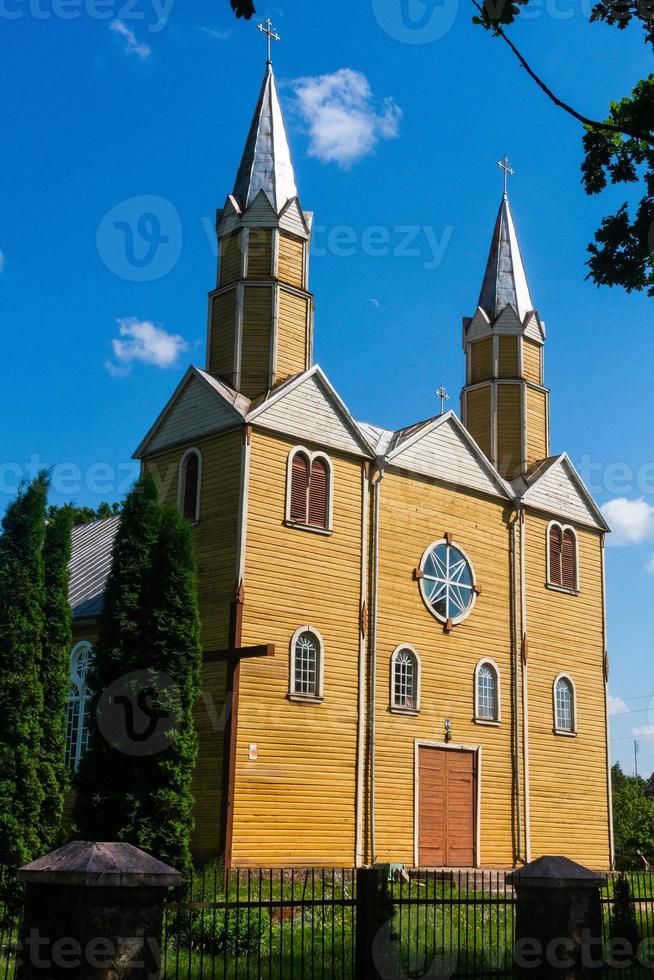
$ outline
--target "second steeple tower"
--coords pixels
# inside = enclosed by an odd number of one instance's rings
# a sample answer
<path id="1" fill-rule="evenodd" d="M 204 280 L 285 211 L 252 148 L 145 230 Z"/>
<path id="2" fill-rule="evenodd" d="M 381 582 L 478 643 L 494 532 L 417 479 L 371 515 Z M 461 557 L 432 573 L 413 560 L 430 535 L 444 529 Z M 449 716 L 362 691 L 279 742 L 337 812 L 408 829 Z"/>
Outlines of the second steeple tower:
<path id="1" fill-rule="evenodd" d="M 310 367 L 313 355 L 313 299 L 307 288 L 312 214 L 301 209 L 277 88 L 271 65 L 267 63 L 264 79 L 233 190 L 216 219 L 219 248 L 218 284 L 210 299 L 207 357 L 207 370 L 250 399 L 258 398 L 287 378 Z"/>
<path id="2" fill-rule="evenodd" d="M 466 356 L 466 382 L 462 394 L 462 414 L 464 423 L 484 452 L 506 479 L 512 480 L 524 474 L 533 464 L 549 455 L 549 392 L 544 386 L 543 352 L 545 339 L 545 328 L 532 302 L 508 198 L 505 191 L 497 216 L 477 310 L 473 318 L 464 318 L 463 343 Z"/>

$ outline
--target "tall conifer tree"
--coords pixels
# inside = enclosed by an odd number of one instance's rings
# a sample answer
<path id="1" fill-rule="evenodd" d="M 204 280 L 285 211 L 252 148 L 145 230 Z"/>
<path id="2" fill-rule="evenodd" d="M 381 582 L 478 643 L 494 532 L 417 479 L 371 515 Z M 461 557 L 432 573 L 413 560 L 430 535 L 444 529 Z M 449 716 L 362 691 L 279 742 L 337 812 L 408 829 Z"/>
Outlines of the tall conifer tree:
<path id="1" fill-rule="evenodd" d="M 190 866 L 189 838 L 193 827 L 191 781 L 197 753 L 197 740 L 193 712 L 200 690 L 201 647 L 195 562 L 191 527 L 174 506 L 165 506 L 162 511 L 160 530 L 153 556 L 153 566 L 146 598 L 148 613 L 146 640 L 147 666 L 152 673 L 153 707 L 164 716 L 164 744 L 154 745 L 155 753 L 139 758 L 132 783 L 130 810 L 131 822 L 127 829 L 127 839 L 183 871 Z"/>
<path id="2" fill-rule="evenodd" d="M 40 826 L 44 794 L 40 782 L 41 721 L 43 700 L 40 671 L 44 600 L 44 546 L 46 500 L 49 481 L 47 474 L 41 472 L 28 487 L 22 488 L 3 516 L 0 540 L 0 864 L 17 867 L 35 857 L 42 846 Z"/>
<path id="3" fill-rule="evenodd" d="M 147 662 L 144 641 L 147 621 L 146 592 L 152 569 L 152 557 L 159 530 L 160 510 L 156 485 L 151 475 L 145 475 L 135 485 L 126 498 L 121 514 L 121 521 L 114 544 L 111 570 L 106 587 L 93 668 L 89 681 L 93 691 L 89 714 L 90 734 L 89 749 L 82 761 L 78 777 L 75 818 L 79 834 L 86 840 L 127 840 L 126 830 L 132 819 L 128 797 L 135 767 L 135 757 L 124 751 L 120 744 L 120 731 L 102 724 L 102 715 L 107 716 L 106 690 L 134 671 L 141 670 Z M 117 741 L 111 738 L 112 732 L 117 736 Z"/>
<path id="4" fill-rule="evenodd" d="M 70 670 L 70 653 L 72 645 L 72 617 L 68 597 L 69 574 L 68 569 L 71 553 L 71 535 L 73 524 L 73 510 L 69 506 L 50 510 L 45 533 L 44 556 L 45 575 L 44 620 L 41 666 L 41 681 L 43 692 L 43 710 L 41 724 L 42 742 L 40 776 L 44 795 L 42 811 L 41 830 L 44 848 L 50 849 L 58 843 L 61 827 L 67 778 L 65 763 L 66 702 Z"/>

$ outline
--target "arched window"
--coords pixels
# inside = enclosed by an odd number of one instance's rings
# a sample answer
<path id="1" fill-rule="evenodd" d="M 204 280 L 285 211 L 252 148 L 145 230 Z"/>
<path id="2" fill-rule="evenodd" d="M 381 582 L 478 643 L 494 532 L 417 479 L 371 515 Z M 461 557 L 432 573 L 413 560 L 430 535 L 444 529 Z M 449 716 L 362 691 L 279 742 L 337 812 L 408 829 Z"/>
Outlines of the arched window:
<path id="1" fill-rule="evenodd" d="M 328 457 L 321 453 L 311 453 L 302 447 L 296 447 L 289 456 L 286 519 L 288 523 L 321 530 L 330 530 L 331 520 L 332 469 Z"/>
<path id="2" fill-rule="evenodd" d="M 200 512 L 200 496 L 202 461 L 201 452 L 197 449 L 189 449 L 184 455 L 180 463 L 178 500 L 180 511 L 190 521 L 195 523 L 199 520 Z"/>
<path id="3" fill-rule="evenodd" d="M 88 677 L 93 661 L 93 648 L 90 642 L 84 641 L 75 645 L 71 653 L 70 666 L 70 684 L 67 702 L 66 727 L 65 765 L 74 773 L 78 770 L 80 762 L 88 747 L 89 737 L 88 715 L 90 699 L 90 691 L 88 685 Z"/>
<path id="4" fill-rule="evenodd" d="M 323 688 L 323 643 L 321 635 L 315 628 L 308 626 L 303 626 L 296 631 L 291 640 L 290 659 L 290 697 L 297 700 L 316 700 L 322 698 Z"/>
<path id="5" fill-rule="evenodd" d="M 501 718 L 500 679 L 499 669 L 493 661 L 485 659 L 478 663 L 475 672 L 475 721 L 480 722 L 499 722 Z"/>
<path id="6" fill-rule="evenodd" d="M 417 712 L 419 708 L 420 686 L 420 662 L 416 651 L 409 646 L 401 645 L 393 653 L 391 659 L 391 710 Z"/>
<path id="7" fill-rule="evenodd" d="M 576 592 L 578 586 L 577 561 L 577 538 L 574 529 L 569 526 L 563 526 L 553 521 L 548 527 L 548 584 Z"/>
<path id="8" fill-rule="evenodd" d="M 575 688 L 571 678 L 560 673 L 554 681 L 554 699 L 555 731 L 561 733 L 572 734 L 576 733 L 576 703 Z"/>

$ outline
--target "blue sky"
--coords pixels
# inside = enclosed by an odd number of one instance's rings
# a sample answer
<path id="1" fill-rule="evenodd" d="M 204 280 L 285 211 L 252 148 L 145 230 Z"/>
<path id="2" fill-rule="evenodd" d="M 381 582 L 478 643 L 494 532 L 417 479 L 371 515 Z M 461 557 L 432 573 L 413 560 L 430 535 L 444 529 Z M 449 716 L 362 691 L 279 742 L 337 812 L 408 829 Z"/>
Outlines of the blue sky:
<path id="1" fill-rule="evenodd" d="M 585 282 L 585 247 L 601 217 L 624 200 L 622 189 L 589 200 L 580 186 L 580 127 L 545 100 L 502 44 L 471 25 L 472 8 L 466 0 L 406 0 L 403 22 L 400 0 L 322 4 L 283 0 L 282 6 L 259 4 L 259 15 L 272 17 L 283 39 L 274 54 L 304 208 L 314 210 L 317 232 L 310 281 L 316 296 L 316 357 L 357 417 L 395 428 L 437 411 L 433 391 L 441 382 L 457 397 L 463 378 L 460 317 L 473 314 L 502 184 L 496 161 L 507 152 L 516 171 L 509 191 L 534 301 L 547 325 L 546 380 L 552 390 L 552 448 L 568 451 L 619 529 L 607 556 L 610 640 L 614 751 L 633 769 L 633 735 L 640 732 L 642 770 L 654 769 L 654 573 L 654 481 L 651 384 L 652 300 Z M 231 189 L 263 71 L 264 44 L 253 23 L 233 21 L 227 0 L 0 0 L 0 59 L 6 80 L 0 114 L 3 145 L 0 199 L 0 307 L 6 346 L 0 405 L 5 422 L 0 455 L 0 505 L 9 499 L 20 476 L 45 463 L 56 464 L 56 498 L 91 503 L 122 497 L 135 471 L 129 457 L 189 362 L 203 363 L 207 292 L 215 278 L 214 213 Z M 588 25 L 589 0 L 538 0 L 512 35 L 555 90 L 589 115 L 604 117 L 610 99 L 626 94 L 652 66 L 638 33 Z M 129 223 L 149 212 L 134 246 L 142 265 L 127 263 L 110 230 L 117 219 Z M 324 112 L 326 97 L 340 108 L 335 119 Z M 308 104 L 322 111 L 308 120 Z"/>

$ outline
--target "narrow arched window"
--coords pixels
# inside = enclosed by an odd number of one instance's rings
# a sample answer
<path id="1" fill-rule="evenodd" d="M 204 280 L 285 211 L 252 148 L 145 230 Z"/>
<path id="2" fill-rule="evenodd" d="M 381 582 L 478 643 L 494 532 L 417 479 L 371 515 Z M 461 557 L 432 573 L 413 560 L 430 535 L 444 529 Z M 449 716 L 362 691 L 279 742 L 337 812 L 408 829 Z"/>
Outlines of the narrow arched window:
<path id="1" fill-rule="evenodd" d="M 322 457 L 315 457 L 312 463 L 310 476 L 309 495 L 309 518 L 308 523 L 312 526 L 326 529 L 328 521 L 328 485 L 329 475 L 327 461 Z"/>
<path id="2" fill-rule="evenodd" d="M 296 631 L 291 641 L 290 686 L 290 697 L 302 700 L 313 700 L 322 698 L 323 656 L 323 644 L 322 639 L 318 631 L 311 627 L 305 626 Z"/>
<path id="3" fill-rule="evenodd" d="M 194 523 L 199 520 L 200 510 L 201 455 L 198 449 L 190 449 L 184 455 L 180 463 L 179 492 L 179 504 L 182 514 L 190 521 Z"/>
<path id="4" fill-rule="evenodd" d="M 576 710 L 574 686 L 570 678 L 564 675 L 559 675 L 554 682 L 554 696 L 555 728 L 557 732 L 574 733 L 576 729 Z"/>
<path id="5" fill-rule="evenodd" d="M 563 534 L 562 551 L 562 583 L 563 587 L 573 590 L 577 588 L 577 545 L 575 532 L 570 528 L 566 528 Z"/>
<path id="6" fill-rule="evenodd" d="M 549 531 L 549 580 L 551 584 L 562 586 L 562 567 L 561 562 L 563 545 L 562 534 L 562 528 L 557 524 L 551 524 Z"/>
<path id="7" fill-rule="evenodd" d="M 577 537 L 573 528 L 553 522 L 549 525 L 548 534 L 548 584 L 572 591 L 576 591 L 578 587 L 577 552 Z"/>
<path id="8" fill-rule="evenodd" d="M 500 722 L 500 677 L 498 668 L 494 662 L 487 660 L 482 660 L 477 666 L 475 673 L 475 720 L 481 722 Z"/>
<path id="9" fill-rule="evenodd" d="M 310 462 L 308 457 L 302 452 L 297 452 L 292 456 L 291 471 L 290 510 L 290 521 L 306 524 L 308 515 L 308 497 Z"/>
<path id="10" fill-rule="evenodd" d="M 305 529 L 313 528 L 323 531 L 330 530 L 331 518 L 332 469 L 329 459 L 321 452 L 312 453 L 302 447 L 298 447 L 289 454 L 287 493 L 286 518 L 287 523 L 298 525 Z"/>
<path id="11" fill-rule="evenodd" d="M 419 710 L 419 660 L 414 650 L 409 647 L 404 646 L 396 648 L 391 659 L 391 709 L 413 712 Z"/>
<path id="12" fill-rule="evenodd" d="M 70 682 L 66 710 L 66 729 L 65 764 L 72 772 L 76 772 L 89 744 L 89 709 L 91 693 L 88 684 L 88 677 L 93 663 L 93 649 L 91 643 L 84 641 L 77 644 L 71 652 L 70 667 Z"/>

